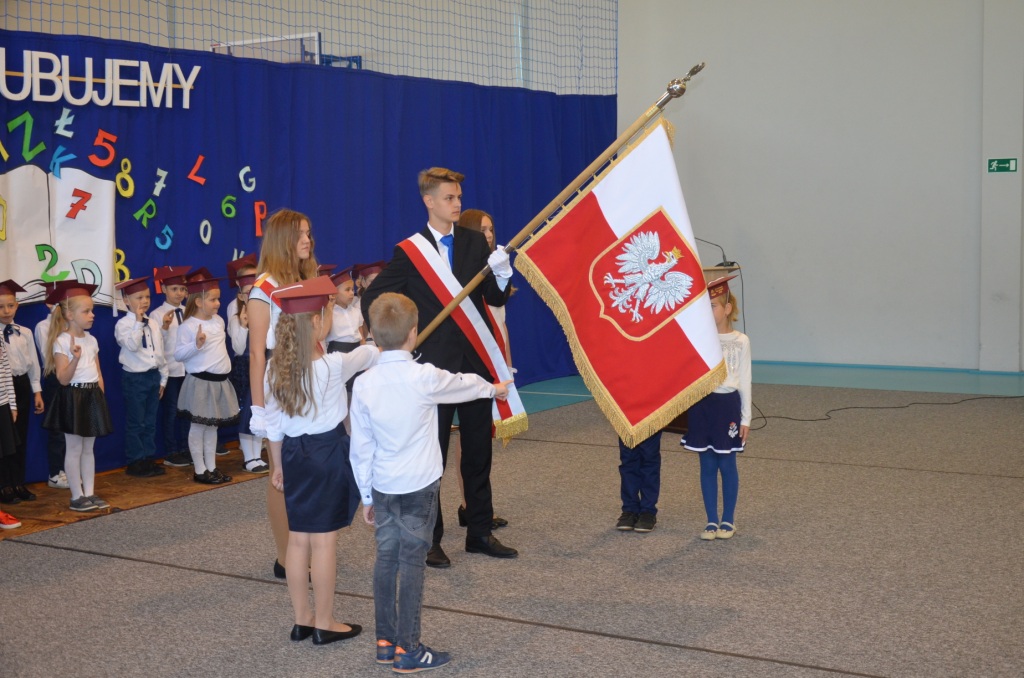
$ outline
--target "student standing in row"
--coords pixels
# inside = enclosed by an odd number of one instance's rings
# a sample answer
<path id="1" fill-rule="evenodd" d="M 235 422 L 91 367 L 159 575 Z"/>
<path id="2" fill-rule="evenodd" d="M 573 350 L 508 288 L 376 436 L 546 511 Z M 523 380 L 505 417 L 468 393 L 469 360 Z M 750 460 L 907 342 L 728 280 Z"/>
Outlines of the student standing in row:
<path id="1" fill-rule="evenodd" d="M 47 406 L 44 428 L 65 433 L 66 456 L 64 464 L 71 492 L 70 510 L 83 512 L 109 508 L 109 504 L 95 494 L 95 461 L 93 449 L 96 437 L 108 435 L 114 430 L 104 393 L 104 384 L 98 356 L 99 348 L 97 340 L 88 333 L 94 322 L 92 294 L 97 286 L 73 281 L 61 281 L 47 297 L 46 302 L 56 304 L 48 332 L 46 358 L 44 372 L 56 374 L 59 384 L 53 399 Z"/>
<path id="2" fill-rule="evenodd" d="M 121 282 L 116 287 L 121 293 L 128 312 L 115 324 L 115 338 L 120 348 L 119 361 L 122 366 L 122 391 L 124 399 L 126 474 L 135 477 L 151 477 L 165 474 L 165 470 L 154 462 L 157 416 L 168 379 L 161 329 L 156 321 L 146 314 L 150 307 L 149 276 Z"/>
<path id="3" fill-rule="evenodd" d="M 40 377 L 40 367 L 28 329 L 14 323 L 18 305 L 16 293 L 26 291 L 12 279 L 0 283 L 0 339 L 4 344 L 10 365 L 17 408 L 20 415 L 14 423 L 19 438 L 12 455 L 3 458 L 0 464 L 6 465 L 6 472 L 0 468 L 0 502 L 9 504 L 36 499 L 36 495 L 25 487 L 26 461 L 29 415 L 33 408 L 37 415 L 43 413 L 44 407 Z"/>

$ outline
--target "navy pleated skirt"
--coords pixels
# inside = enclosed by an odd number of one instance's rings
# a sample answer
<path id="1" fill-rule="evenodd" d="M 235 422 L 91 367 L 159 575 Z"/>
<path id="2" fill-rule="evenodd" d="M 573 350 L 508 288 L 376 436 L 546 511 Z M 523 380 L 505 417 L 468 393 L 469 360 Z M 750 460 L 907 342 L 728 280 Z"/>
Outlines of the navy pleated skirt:
<path id="1" fill-rule="evenodd" d="M 687 412 L 687 431 L 680 444 L 689 450 L 699 452 L 710 451 L 721 453 L 743 452 L 744 447 L 739 434 L 741 407 L 740 393 L 737 391 L 726 393 L 711 393 L 693 406 Z"/>
<path id="2" fill-rule="evenodd" d="M 359 491 L 354 479 L 349 457 L 350 440 L 342 423 L 335 429 L 324 433 L 285 438 L 282 445 L 282 469 L 284 477 L 284 491 L 289 529 L 294 532 L 319 533 L 331 532 L 350 525 L 360 503 Z"/>

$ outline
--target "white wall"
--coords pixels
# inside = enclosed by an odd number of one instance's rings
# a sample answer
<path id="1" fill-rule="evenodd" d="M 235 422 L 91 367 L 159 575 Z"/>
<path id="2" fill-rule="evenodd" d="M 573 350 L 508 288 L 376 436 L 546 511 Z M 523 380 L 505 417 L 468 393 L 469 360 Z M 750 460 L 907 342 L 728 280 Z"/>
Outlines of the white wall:
<path id="1" fill-rule="evenodd" d="M 758 360 L 941 367 L 1013 371 L 1021 369 L 1021 198 L 1024 173 L 987 175 L 983 157 L 1021 157 L 1024 138 L 1024 4 L 1016 0 L 863 0 L 859 2 L 812 0 L 643 0 L 621 3 L 619 25 L 619 125 L 623 130 L 664 91 L 665 84 L 702 60 L 708 64 L 682 99 L 669 103 L 666 117 L 676 125 L 676 159 L 696 235 L 720 243 L 744 269 L 747 328 Z M 721 258 L 714 248 L 700 246 L 705 265 Z"/>

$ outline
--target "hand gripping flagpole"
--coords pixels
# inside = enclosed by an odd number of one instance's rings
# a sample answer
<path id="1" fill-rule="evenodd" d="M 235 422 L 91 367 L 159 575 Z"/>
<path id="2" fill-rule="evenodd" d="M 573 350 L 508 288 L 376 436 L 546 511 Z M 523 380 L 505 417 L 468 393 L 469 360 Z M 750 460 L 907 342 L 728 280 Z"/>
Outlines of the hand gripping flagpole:
<path id="1" fill-rule="evenodd" d="M 557 196 L 550 202 L 505 246 L 504 251 L 510 254 L 543 224 L 575 194 L 614 156 L 665 107 L 668 102 L 685 94 L 688 81 L 705 67 L 705 62 L 701 62 L 692 68 L 683 78 L 670 81 L 661 97 L 631 125 L 597 158 L 584 170 Z M 419 334 L 416 346 L 420 346 L 423 342 L 487 276 L 490 271 L 490 266 L 485 266 Z"/>

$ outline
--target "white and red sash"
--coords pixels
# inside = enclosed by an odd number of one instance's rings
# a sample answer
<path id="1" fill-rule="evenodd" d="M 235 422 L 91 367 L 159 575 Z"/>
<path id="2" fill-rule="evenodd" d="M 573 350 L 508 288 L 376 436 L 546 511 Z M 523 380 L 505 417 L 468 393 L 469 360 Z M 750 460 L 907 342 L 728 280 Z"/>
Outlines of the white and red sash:
<path id="1" fill-rule="evenodd" d="M 463 288 L 441 257 L 435 247 L 420 233 L 398 243 L 443 306 L 447 306 Z M 499 381 L 506 381 L 513 378 L 504 356 L 504 352 L 470 298 L 466 297 L 452 313 L 451 317 L 458 325 L 470 342 L 474 350 L 492 374 L 496 375 Z M 506 441 L 515 435 L 525 432 L 528 427 L 527 415 L 514 384 L 508 384 L 509 395 L 506 401 L 493 400 L 492 413 L 496 437 Z M 495 320 L 491 317 L 492 327 Z"/>

